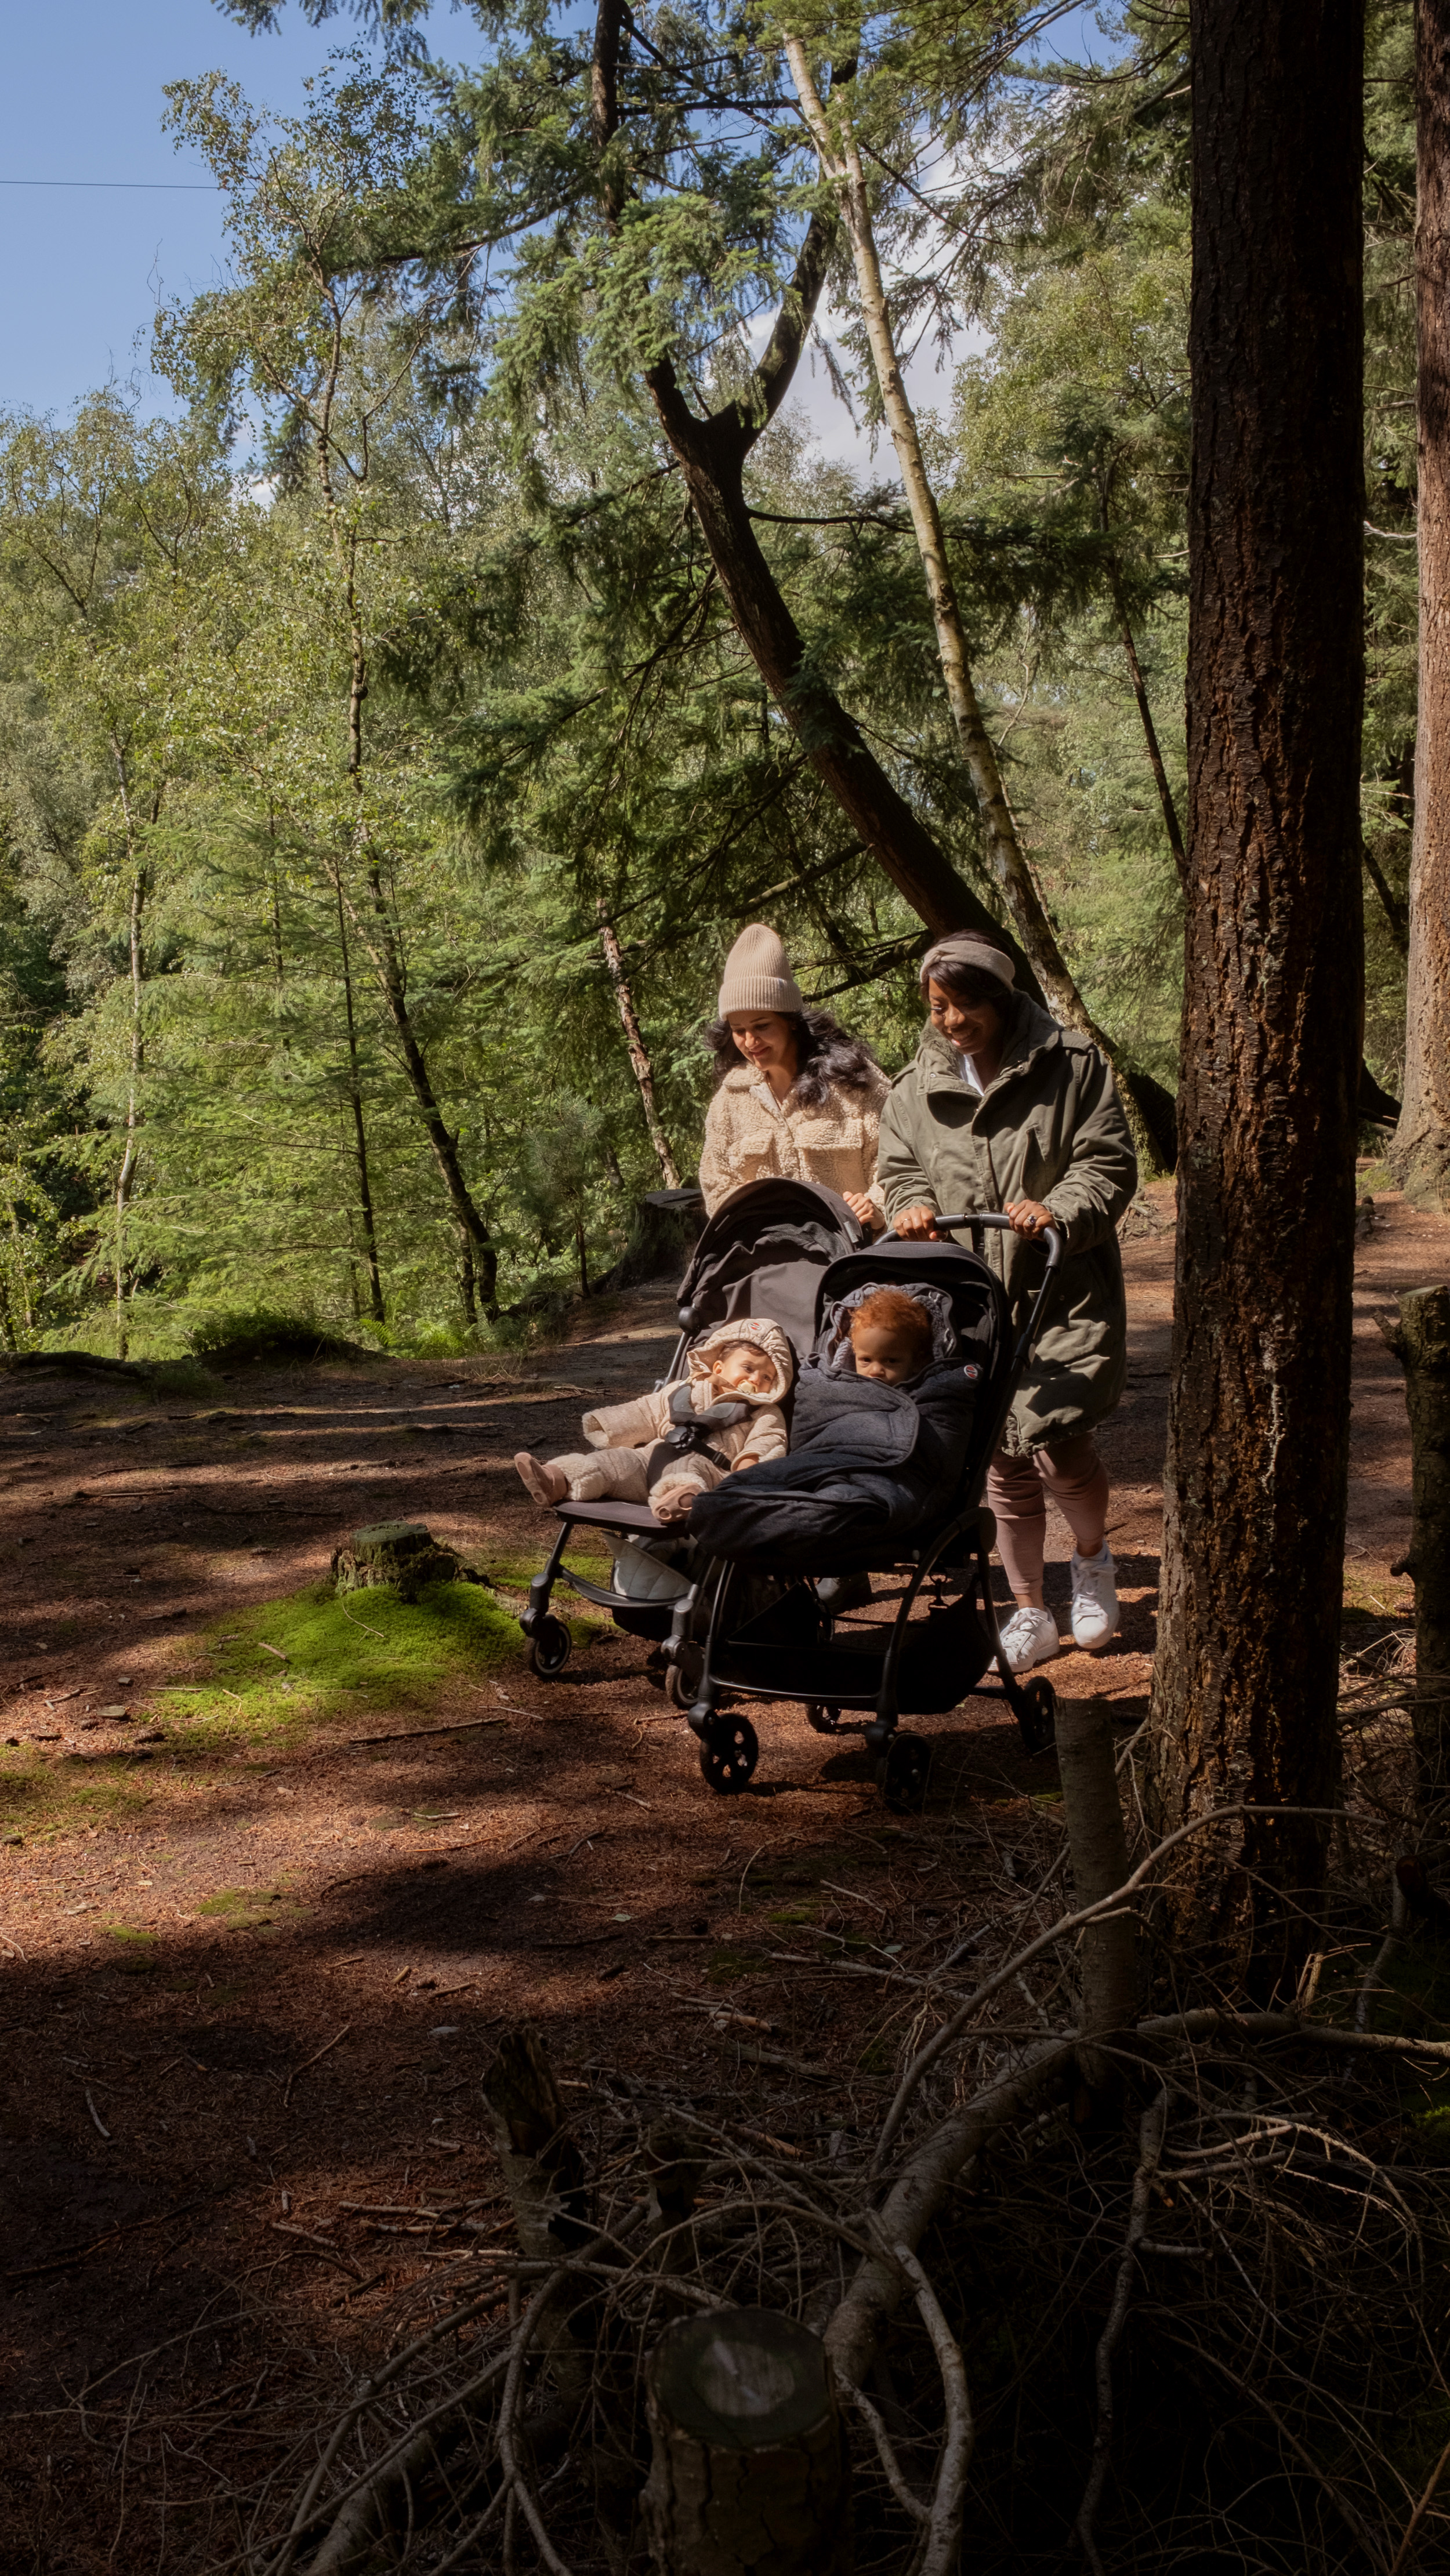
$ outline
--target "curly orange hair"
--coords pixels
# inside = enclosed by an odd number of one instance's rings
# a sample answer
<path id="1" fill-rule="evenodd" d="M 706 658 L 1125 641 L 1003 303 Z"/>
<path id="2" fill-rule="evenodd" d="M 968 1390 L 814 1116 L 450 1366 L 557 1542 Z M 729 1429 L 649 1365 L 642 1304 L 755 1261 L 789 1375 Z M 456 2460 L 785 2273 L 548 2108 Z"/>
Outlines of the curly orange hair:
<path id="1" fill-rule="evenodd" d="M 933 1335 L 932 1319 L 927 1309 L 903 1290 L 883 1287 L 872 1292 L 852 1311 L 851 1328 L 853 1336 L 858 1324 L 889 1331 L 905 1339 L 913 1346 L 918 1367 L 925 1366 L 933 1355 Z"/>

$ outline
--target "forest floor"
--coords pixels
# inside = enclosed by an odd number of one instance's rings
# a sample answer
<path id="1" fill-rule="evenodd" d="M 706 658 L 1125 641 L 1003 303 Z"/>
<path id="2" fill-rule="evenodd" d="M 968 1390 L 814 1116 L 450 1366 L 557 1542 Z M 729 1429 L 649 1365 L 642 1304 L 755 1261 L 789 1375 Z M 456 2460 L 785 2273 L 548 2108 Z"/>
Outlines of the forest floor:
<path id="1" fill-rule="evenodd" d="M 522 2014 L 540 2024 L 566 2090 L 586 2091 L 602 2067 L 678 2085 L 735 2135 L 784 2147 L 871 2120 L 914 2010 L 868 1973 L 876 1962 L 924 1966 L 1021 1902 L 1055 1828 L 1053 1759 L 1026 1760 L 1000 1701 L 983 1697 L 915 1728 L 933 1739 L 932 1787 L 920 1817 L 887 1814 L 859 1740 L 816 1737 L 790 1707 L 762 1713 L 760 1770 L 739 1799 L 714 1798 L 637 1640 L 584 1621 L 562 1676 L 537 1680 L 508 1618 L 552 1528 L 518 1486 L 512 1452 L 573 1447 L 581 1405 L 651 1384 L 673 1347 L 673 1308 L 665 1284 L 579 1311 L 564 1343 L 527 1359 L 235 1367 L 212 1400 L 147 1399 L 119 1382 L 19 1373 L 0 1378 L 6 1530 L 0 1681 L 0 1917 L 5 2416 L 0 2506 L 19 2568 L 76 2571 L 204 2560 L 216 2484 L 275 2436 L 296 2388 L 344 2376 L 508 2219 L 477 2091 L 494 2030 Z M 1172 1293 L 1171 1185 L 1129 1221 L 1130 1390 L 1105 1433 L 1123 1634 L 1100 1659 L 1068 1652 L 1047 1669 L 1060 1694 L 1107 1693 L 1126 1728 L 1146 1713 L 1154 1633 Z M 1374 1325 L 1398 1289 L 1447 1275 L 1450 1228 L 1384 1193 L 1358 1254 L 1346 1616 L 1358 1641 L 1409 1633 L 1407 1588 L 1389 1573 L 1408 1536 L 1411 1480 L 1402 1381 Z M 332 1551 L 357 1525 L 420 1518 L 490 1579 L 459 1637 L 368 1674 L 377 1595 L 351 1596 L 355 1663 L 312 1688 L 307 1643 Z M 1051 1521 L 1048 1599 L 1066 1624 L 1068 1533 Z"/>

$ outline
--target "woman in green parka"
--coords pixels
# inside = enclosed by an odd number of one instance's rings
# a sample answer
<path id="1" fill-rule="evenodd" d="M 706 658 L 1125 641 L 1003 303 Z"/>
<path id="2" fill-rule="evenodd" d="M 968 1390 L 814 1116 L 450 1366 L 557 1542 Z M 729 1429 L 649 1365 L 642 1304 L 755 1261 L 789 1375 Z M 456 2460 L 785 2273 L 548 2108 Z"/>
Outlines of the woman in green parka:
<path id="1" fill-rule="evenodd" d="M 973 934 L 941 940 L 924 959 L 921 980 L 930 1015 L 914 1061 L 896 1079 L 882 1111 L 877 1176 L 889 1220 L 902 1238 L 931 1239 L 940 1212 L 1005 1211 L 1013 1231 L 985 1236 L 986 1255 L 1006 1287 L 1018 1330 L 1041 1281 L 1045 1254 L 1039 1238 L 1050 1223 L 1064 1235 L 1066 1251 L 1061 1277 L 988 1474 L 987 1498 L 996 1516 L 999 1551 L 1018 1607 L 1002 1631 L 1003 1660 L 1018 1672 L 1062 1651 L 1057 1625 L 1043 1601 L 1046 1496 L 1050 1494 L 1072 1530 L 1072 1635 L 1078 1647 L 1103 1647 L 1119 1626 L 1114 1566 L 1106 1541 L 1108 1483 L 1093 1430 L 1120 1400 L 1126 1378 L 1126 1310 L 1116 1227 L 1138 1184 L 1135 1154 L 1110 1068 L 1096 1046 L 1015 990 L 1012 959 Z"/>

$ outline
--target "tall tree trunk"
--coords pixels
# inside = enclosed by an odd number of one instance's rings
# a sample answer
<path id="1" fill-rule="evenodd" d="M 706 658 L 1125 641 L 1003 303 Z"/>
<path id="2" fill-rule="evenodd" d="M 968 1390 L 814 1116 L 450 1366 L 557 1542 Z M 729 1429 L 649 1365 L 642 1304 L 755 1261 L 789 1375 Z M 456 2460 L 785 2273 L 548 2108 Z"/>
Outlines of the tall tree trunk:
<path id="1" fill-rule="evenodd" d="M 1005 792 L 998 757 L 978 699 L 937 501 L 896 352 L 848 89 L 837 88 L 829 117 L 817 91 L 802 40 L 788 34 L 785 47 L 794 85 L 822 167 L 836 191 L 852 253 L 857 286 L 883 409 L 890 429 L 926 580 L 947 698 L 978 809 L 987 859 L 1032 965 L 1058 1019 L 1091 1037 L 1114 1067 L 1141 1163 L 1150 1174 L 1163 1168 L 1150 1121 L 1135 1095 L 1133 1076 L 1091 1017 L 1047 916 Z"/>
<path id="2" fill-rule="evenodd" d="M 1406 1399 L 1411 1429 L 1413 1518 L 1408 1556 L 1393 1570 L 1409 1573 L 1415 1585 L 1416 1677 L 1412 1715 L 1419 1801 L 1427 1820 L 1441 1814 L 1450 1778 L 1450 1287 L 1441 1285 L 1400 1293 L 1396 1324 L 1380 1319 L 1380 1331 L 1406 1372 Z"/>
<path id="3" fill-rule="evenodd" d="M 1336 1691 L 1348 1440 L 1354 1152 L 1362 993 L 1359 790 L 1362 665 L 1361 261 L 1362 11 L 1356 0 L 1192 0 L 1194 265 L 1190 341 L 1195 403 L 1190 497 L 1189 830 L 1178 1239 L 1160 1631 L 1151 1723 L 1151 1804 L 1160 1831 L 1233 1802 L 1325 1807 L 1337 1781 Z M 1324 1821 L 1238 1817 L 1187 1842 L 1176 1901 L 1179 1923 L 1264 1991 L 1295 1966 L 1323 1875 Z"/>
<path id="4" fill-rule="evenodd" d="M 143 989 L 144 985 L 143 928 L 147 885 L 145 868 L 133 865 L 129 914 L 129 970 L 131 1001 L 125 1147 L 115 1192 L 114 1235 L 115 1306 L 114 1317 L 115 1356 L 125 1360 L 129 1344 L 124 1301 L 127 1267 L 126 1236 L 130 1202 L 139 1154 L 140 1086 L 144 1071 Z"/>
<path id="5" fill-rule="evenodd" d="M 386 1321 L 369 1170 L 345 910 L 342 895 L 340 870 L 334 876 L 343 983 L 348 1054 L 348 1093 L 351 1116 L 356 1181 L 369 1281 L 370 1313 L 380 1325 Z"/>
<path id="6" fill-rule="evenodd" d="M 1418 375 L 1419 680 L 1413 837 L 1409 894 L 1409 954 L 1403 1107 L 1388 1158 L 1403 1188 L 1422 1205 L 1450 1209 L 1450 0 L 1416 0 L 1416 63 L 1418 204 L 1415 243 Z"/>
<path id="7" fill-rule="evenodd" d="M 1186 876 L 1187 860 L 1179 816 L 1164 762 L 1126 602 L 1119 568 L 1115 556 L 1109 562 L 1109 581 L 1113 603 L 1149 761 L 1155 783 L 1168 842 L 1182 884 Z M 1107 510 L 1103 509 L 1103 526 L 1107 529 Z"/>
<path id="8" fill-rule="evenodd" d="M 744 460 L 785 399 L 817 308 L 836 231 L 834 219 L 817 212 L 810 218 L 791 282 L 745 396 L 704 417 L 691 409 L 668 355 L 644 374 L 666 438 L 673 449 L 737 631 L 810 762 L 860 838 L 909 905 L 936 935 L 971 927 L 1012 952 L 1020 983 L 1040 997 L 1040 986 L 1023 950 L 961 879 L 868 748 L 859 727 L 806 658 L 803 639 L 755 535 L 743 492 Z M 599 202 L 609 228 L 617 228 L 626 203 L 613 148 L 619 125 L 616 70 L 626 0 L 598 0 L 592 59 L 592 140 L 599 159 Z M 837 81 L 852 77 L 852 64 L 837 69 Z"/>
<path id="9" fill-rule="evenodd" d="M 1367 840 L 1363 846 L 1362 856 L 1365 873 L 1369 876 L 1383 911 L 1394 943 L 1400 954 L 1408 958 L 1410 945 L 1407 909 L 1394 894 Z"/>
<path id="10" fill-rule="evenodd" d="M 128 925 L 130 1002 L 129 1061 L 124 1155 L 116 1187 L 114 1207 L 114 1258 L 115 1280 L 114 1323 L 115 1357 L 125 1360 L 128 1347 L 125 1296 L 127 1268 L 127 1222 L 139 1156 L 140 1088 L 144 1072 L 144 915 L 150 887 L 149 874 L 138 836 L 125 748 L 113 732 L 111 745 L 121 801 L 131 878 Z M 159 793 L 151 801 L 150 820 L 155 823 L 160 807 Z"/>
<path id="11" fill-rule="evenodd" d="M 598 907 L 600 939 L 632 1067 L 640 1093 L 649 1135 L 666 1187 L 675 1188 L 681 1186 L 672 1151 L 657 1108 L 652 1064 L 645 1045 L 624 968 L 619 942 L 601 899 Z"/>
<path id="12" fill-rule="evenodd" d="M 702 419 L 691 410 L 666 359 L 647 378 L 663 428 L 681 464 L 686 486 L 738 632 L 814 768 L 861 840 L 906 901 L 937 937 L 955 929 L 976 929 L 1012 951 L 1024 984 L 1040 989 L 1018 941 L 1000 925 L 957 873 L 868 748 L 857 724 L 806 660 L 803 638 L 758 542 L 743 496 L 743 466 L 757 431 L 744 402 Z M 823 276 L 830 229 L 812 219 L 821 236 L 818 248 L 809 233 L 796 276 L 818 261 Z M 813 311 L 819 280 L 806 288 Z"/>
<path id="13" fill-rule="evenodd" d="M 20 1299 L 23 1322 L 27 1335 L 34 1331 L 34 1313 L 24 1247 L 19 1227 L 15 1187 L 11 1188 L 9 1202 L 9 1226 L 14 1252 L 16 1283 Z M 17 1185 L 20 1177 L 20 1166 L 18 1156 L 15 1168 Z M 12 1343 L 12 1347 L 19 1347 L 18 1340 Z"/>
<path id="14" fill-rule="evenodd" d="M 365 925 L 348 905 L 368 949 L 395 1031 L 422 1122 L 448 1196 L 463 1253 L 462 1300 L 469 1325 L 477 1322 L 477 1295 L 490 1315 L 496 1311 L 497 1254 L 485 1221 L 475 1203 L 462 1170 L 457 1138 L 448 1128 L 437 1103 L 427 1062 L 408 1007 L 405 975 L 377 862 L 368 858 L 369 915 Z"/>
<path id="15" fill-rule="evenodd" d="M 488 1228 L 467 1187 L 454 1137 L 442 1117 L 407 1002 L 406 978 L 381 878 L 379 860 L 367 833 L 364 781 L 364 707 L 369 691 L 366 645 L 356 583 L 356 530 L 345 524 L 334 490 L 330 435 L 331 414 L 342 367 L 342 324 L 333 304 L 330 360 L 314 422 L 319 485 L 342 589 L 349 643 L 350 681 L 347 714 L 347 771 L 355 800 L 357 848 L 364 861 L 370 904 L 364 920 L 347 899 L 347 910 L 366 947 L 396 1031 L 411 1087 L 449 1200 L 461 1248 L 461 1293 L 465 1319 L 471 1329 L 477 1322 L 477 1292 L 481 1288 L 486 1313 L 495 1314 L 497 1257 Z M 330 303 L 329 282 L 319 279 L 325 302 Z M 340 871 L 335 882 L 343 901 Z"/>

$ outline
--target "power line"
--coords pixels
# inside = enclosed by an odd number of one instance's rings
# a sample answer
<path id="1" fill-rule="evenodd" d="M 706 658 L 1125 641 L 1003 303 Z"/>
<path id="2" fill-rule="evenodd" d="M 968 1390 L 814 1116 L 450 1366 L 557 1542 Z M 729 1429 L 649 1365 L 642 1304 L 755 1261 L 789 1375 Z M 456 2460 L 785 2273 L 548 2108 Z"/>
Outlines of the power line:
<path id="1" fill-rule="evenodd" d="M 0 187 L 123 190 L 163 190 L 177 192 L 218 193 L 215 183 L 139 182 L 101 182 L 58 179 L 0 178 Z"/>

